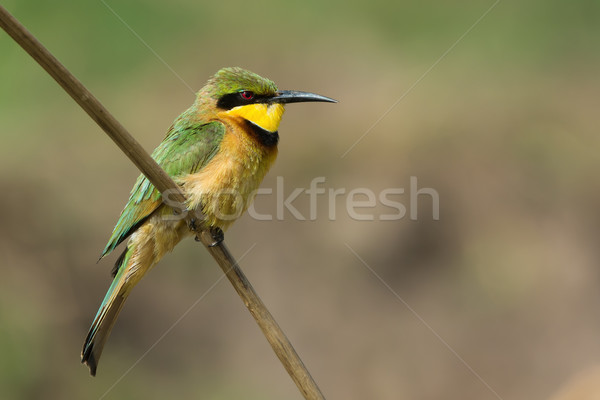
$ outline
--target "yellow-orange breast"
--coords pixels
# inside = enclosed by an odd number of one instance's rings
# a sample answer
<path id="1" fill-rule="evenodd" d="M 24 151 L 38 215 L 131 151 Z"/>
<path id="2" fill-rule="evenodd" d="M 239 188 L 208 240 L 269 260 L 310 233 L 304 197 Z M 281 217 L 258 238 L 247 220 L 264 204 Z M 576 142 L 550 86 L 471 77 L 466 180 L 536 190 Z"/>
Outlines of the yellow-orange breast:
<path id="1" fill-rule="evenodd" d="M 277 152 L 277 146 L 263 146 L 251 132 L 244 117 L 223 113 L 218 118 L 227 128 L 217 153 L 205 167 L 197 173 L 188 175 L 180 179 L 188 198 L 188 208 L 193 209 L 201 209 L 206 219 L 207 226 L 217 226 L 224 230 L 244 212 L 250 204 L 261 182 L 276 158 Z"/>

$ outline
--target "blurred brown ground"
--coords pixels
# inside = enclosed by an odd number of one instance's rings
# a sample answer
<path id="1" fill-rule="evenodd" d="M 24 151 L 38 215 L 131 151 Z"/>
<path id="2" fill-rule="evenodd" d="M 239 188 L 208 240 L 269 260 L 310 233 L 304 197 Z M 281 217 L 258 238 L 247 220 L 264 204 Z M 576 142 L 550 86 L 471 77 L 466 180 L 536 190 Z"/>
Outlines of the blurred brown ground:
<path id="1" fill-rule="evenodd" d="M 284 178 L 286 195 L 323 175 L 324 188 L 407 189 L 394 199 L 408 206 L 410 177 L 440 193 L 440 220 L 431 219 L 431 200 L 421 195 L 417 220 L 380 221 L 378 216 L 395 211 L 378 202 L 373 221 L 352 220 L 345 209 L 346 196 L 337 197 L 335 221 L 328 218 L 329 198 L 318 197 L 316 220 L 299 221 L 286 211 L 284 220 L 258 221 L 245 216 L 227 232 L 227 242 L 329 399 L 497 399 L 487 384 L 504 400 L 597 398 L 597 372 L 588 372 L 600 362 L 599 272 L 600 196 L 599 168 L 600 4 L 590 1 L 533 1 L 526 4 L 501 2 L 403 98 L 406 92 L 494 2 L 438 2 L 348 4 L 341 2 L 195 4 L 128 1 L 109 5 L 195 90 L 221 66 L 238 65 L 273 79 L 281 88 L 314 91 L 340 100 L 338 105 L 290 105 L 280 129 L 280 157 L 262 186 L 275 190 L 278 175 Z M 122 399 L 135 398 L 284 399 L 301 397 L 226 280 L 217 285 L 121 380 L 117 380 L 220 278 L 220 271 L 202 248 L 191 240 L 183 243 L 139 284 L 119 319 L 93 380 L 79 363 L 80 346 L 109 282 L 109 272 L 117 255 L 95 264 L 138 172 L 75 104 L 5 35 L 0 35 L 0 219 L 0 399 Z M 72 70 L 149 150 L 159 143 L 172 120 L 193 101 L 193 94 L 101 3 L 19 1 L 4 4 Z M 275 214 L 276 196 L 258 196 L 256 211 Z M 400 97 L 397 105 L 345 156 L 341 157 Z M 293 203 L 303 215 L 309 216 L 309 198 L 304 194 Z M 395 295 L 349 250 L 349 246 L 394 291 Z"/>

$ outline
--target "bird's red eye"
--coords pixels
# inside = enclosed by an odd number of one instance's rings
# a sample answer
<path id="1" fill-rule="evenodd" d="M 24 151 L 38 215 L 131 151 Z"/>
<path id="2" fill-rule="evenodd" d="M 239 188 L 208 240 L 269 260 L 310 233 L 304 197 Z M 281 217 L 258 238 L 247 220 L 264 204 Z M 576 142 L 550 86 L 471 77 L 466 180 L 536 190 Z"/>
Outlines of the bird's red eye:
<path id="1" fill-rule="evenodd" d="M 250 100 L 254 98 L 254 92 L 250 91 L 242 91 L 240 94 L 243 99 L 246 100 Z"/>

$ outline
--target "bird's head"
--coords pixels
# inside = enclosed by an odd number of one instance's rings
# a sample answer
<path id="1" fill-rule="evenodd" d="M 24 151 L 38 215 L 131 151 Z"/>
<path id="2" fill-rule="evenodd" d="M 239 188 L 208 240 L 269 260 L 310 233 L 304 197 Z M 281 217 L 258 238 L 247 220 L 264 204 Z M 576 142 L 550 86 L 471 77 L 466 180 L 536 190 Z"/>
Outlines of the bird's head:
<path id="1" fill-rule="evenodd" d="M 198 101 L 210 101 L 218 115 L 241 118 L 268 132 L 276 133 L 284 111 L 284 104 L 298 102 L 337 102 L 327 97 L 307 92 L 284 90 L 278 90 L 276 85 L 270 80 L 238 67 L 220 69 L 199 93 Z"/>

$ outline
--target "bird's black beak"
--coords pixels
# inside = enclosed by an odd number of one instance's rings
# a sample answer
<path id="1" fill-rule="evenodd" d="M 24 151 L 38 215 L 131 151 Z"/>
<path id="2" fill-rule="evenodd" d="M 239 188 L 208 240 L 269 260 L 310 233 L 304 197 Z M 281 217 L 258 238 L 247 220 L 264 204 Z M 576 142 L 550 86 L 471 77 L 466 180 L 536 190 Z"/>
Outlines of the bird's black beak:
<path id="1" fill-rule="evenodd" d="M 337 101 L 333 99 L 327 97 L 312 93 L 300 91 L 286 90 L 281 90 L 273 97 L 272 101 L 278 103 L 284 104 L 286 103 L 309 102 L 326 102 L 337 103 Z"/>

